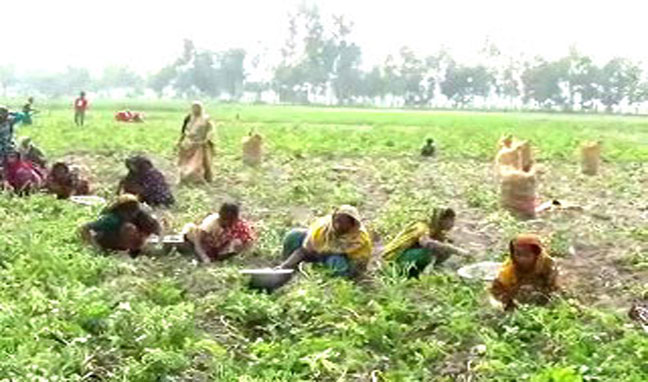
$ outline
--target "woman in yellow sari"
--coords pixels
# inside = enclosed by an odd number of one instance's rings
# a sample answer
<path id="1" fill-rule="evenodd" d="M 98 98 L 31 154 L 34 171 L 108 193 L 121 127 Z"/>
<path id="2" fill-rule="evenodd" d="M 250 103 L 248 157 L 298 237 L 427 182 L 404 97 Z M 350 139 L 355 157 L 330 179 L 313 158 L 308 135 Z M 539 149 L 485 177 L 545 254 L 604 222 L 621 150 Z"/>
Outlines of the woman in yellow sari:
<path id="1" fill-rule="evenodd" d="M 211 165 L 214 153 L 214 149 L 212 140 L 213 126 L 209 116 L 204 111 L 203 104 L 197 101 L 192 104 L 192 109 L 191 114 L 186 117 L 183 124 L 181 137 L 178 144 L 179 150 L 179 165 L 181 182 L 211 182 L 213 177 Z"/>
<path id="2" fill-rule="evenodd" d="M 283 247 L 283 255 L 288 258 L 278 267 L 285 269 L 295 269 L 302 261 L 321 263 L 332 270 L 335 276 L 350 277 L 364 271 L 371 256 L 373 246 L 370 236 L 361 221 L 360 214 L 356 208 L 348 205 L 342 205 L 331 214 L 314 221 L 308 230 L 302 229 L 294 229 L 285 237 Z"/>
<path id="3" fill-rule="evenodd" d="M 516 307 L 515 301 L 526 302 L 543 303 L 548 301 L 552 292 L 558 289 L 557 277 L 558 273 L 554 260 L 547 254 L 538 236 L 530 234 L 521 234 L 511 241 L 509 246 L 510 258 L 503 266 L 499 274 L 492 284 L 491 290 L 492 296 L 501 303 L 506 310 L 510 310 Z"/>
<path id="4" fill-rule="evenodd" d="M 385 246 L 381 256 L 387 261 L 393 261 L 401 271 L 410 278 L 418 278 L 425 268 L 434 261 L 434 265 L 439 266 L 454 253 L 464 256 L 469 254 L 465 251 L 448 243 L 452 242 L 447 235 L 454 226 L 456 214 L 454 210 L 449 208 L 434 208 L 428 221 L 418 221 L 410 224 Z"/>

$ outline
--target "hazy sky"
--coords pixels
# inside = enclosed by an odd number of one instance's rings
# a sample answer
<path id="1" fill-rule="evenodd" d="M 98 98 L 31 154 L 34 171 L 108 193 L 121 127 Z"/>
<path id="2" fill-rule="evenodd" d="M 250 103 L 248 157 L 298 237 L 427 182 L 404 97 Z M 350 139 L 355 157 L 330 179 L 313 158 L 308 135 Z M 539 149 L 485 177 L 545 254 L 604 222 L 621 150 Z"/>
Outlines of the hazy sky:
<path id="1" fill-rule="evenodd" d="M 127 64 L 140 71 L 155 70 L 178 56 L 183 38 L 193 39 L 199 48 L 220 49 L 240 46 L 250 51 L 268 50 L 276 53 L 286 34 L 287 13 L 295 9 L 300 0 L 182 0 L 114 0 L 110 1 L 88 0 L 22 0 L 3 2 L 0 34 L 3 38 L 3 52 L 0 58 L 0 64 L 12 63 L 22 70 L 44 69 L 58 70 L 68 65 L 86 66 L 96 71 L 109 64 Z M 457 57 L 471 59 L 488 36 L 505 50 L 516 50 L 553 57 L 564 54 L 572 44 L 602 60 L 618 55 L 641 60 L 648 63 L 648 48 L 644 43 L 648 0 L 541 0 L 394 0 L 316 0 L 323 14 L 345 14 L 355 22 L 354 39 L 362 46 L 365 66 L 380 61 L 389 53 L 397 51 L 400 46 L 407 45 L 423 54 L 434 52 L 442 45 L 447 46 Z"/>

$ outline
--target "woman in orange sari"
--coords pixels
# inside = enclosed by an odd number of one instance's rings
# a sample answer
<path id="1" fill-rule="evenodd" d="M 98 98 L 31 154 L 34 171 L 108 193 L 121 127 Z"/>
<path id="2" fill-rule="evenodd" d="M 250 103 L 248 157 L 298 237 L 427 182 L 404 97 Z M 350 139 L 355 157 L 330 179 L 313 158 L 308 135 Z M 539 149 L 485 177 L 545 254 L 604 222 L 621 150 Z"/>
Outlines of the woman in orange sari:
<path id="1" fill-rule="evenodd" d="M 181 182 L 211 182 L 213 177 L 211 165 L 214 153 L 212 138 L 213 125 L 209 116 L 204 111 L 203 104 L 197 101 L 192 104 L 192 111 L 185 119 L 183 124 L 181 136 L 180 140 L 178 144 L 179 150 L 179 160 L 180 176 Z"/>
<path id="2" fill-rule="evenodd" d="M 516 308 L 516 301 L 525 302 L 546 303 L 549 299 L 551 294 L 558 289 L 557 277 L 558 273 L 554 260 L 547 254 L 538 236 L 530 234 L 521 234 L 511 241 L 509 246 L 510 258 L 503 266 L 499 274 L 492 284 L 491 292 L 494 298 L 501 302 L 506 310 L 510 310 Z"/>

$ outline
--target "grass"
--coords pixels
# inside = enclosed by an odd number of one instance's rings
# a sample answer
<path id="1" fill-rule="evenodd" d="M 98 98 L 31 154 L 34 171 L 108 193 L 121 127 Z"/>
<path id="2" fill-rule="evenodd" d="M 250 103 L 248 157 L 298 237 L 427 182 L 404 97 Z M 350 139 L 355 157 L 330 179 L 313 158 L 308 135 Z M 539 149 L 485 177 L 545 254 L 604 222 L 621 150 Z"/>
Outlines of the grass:
<path id="1" fill-rule="evenodd" d="M 220 201 L 230 198 L 242 201 L 246 215 L 255 221 L 261 237 L 254 253 L 205 268 L 177 255 L 129 259 L 121 255 L 103 256 L 80 244 L 74 230 L 97 215 L 98 208 L 79 207 L 42 194 L 23 199 L 1 194 L 0 200 L 0 381 L 382 381 L 645 381 L 648 377 L 648 337 L 625 317 L 629 300 L 648 297 L 646 254 L 648 247 L 643 212 L 648 206 L 644 185 L 648 176 L 648 120 L 633 117 L 431 112 L 405 112 L 293 107 L 221 105 L 208 109 L 218 122 L 217 180 L 212 186 L 175 188 L 178 205 L 169 211 L 156 211 L 170 232 L 216 208 Z M 454 240 L 474 253 L 474 260 L 501 260 L 510 236 L 526 230 L 543 233 L 562 266 L 566 293 L 548 308 L 525 307 L 511 314 L 501 314 L 489 306 L 485 284 L 463 282 L 453 271 L 466 261 L 452 258 L 447 267 L 427 272 L 419 281 L 400 280 L 387 265 L 359 284 L 332 278 L 308 266 L 301 277 L 273 295 L 250 292 L 237 270 L 244 266 L 276 264 L 282 235 L 341 203 L 355 203 L 365 215 L 372 230 L 387 240 L 403 225 L 435 204 L 451 205 L 459 211 Z M 123 159 L 134 152 L 145 152 L 174 180 L 174 147 L 184 110 L 179 103 L 146 104 L 147 124 L 123 126 L 112 121 L 112 113 L 120 104 L 95 104 L 84 128 L 73 127 L 70 111 L 58 108 L 43 112 L 32 127 L 20 128 L 19 135 L 29 135 L 54 159 L 65 158 L 88 168 L 99 195 L 111 197 L 124 170 Z M 540 188 L 543 197 L 567 199 L 587 207 L 585 213 L 548 214 L 538 221 L 520 222 L 499 210 L 491 163 L 497 138 L 506 131 L 531 140 L 545 169 Z M 582 139 L 603 139 L 605 147 L 602 175 L 591 179 L 578 174 L 576 151 Z M 264 134 L 269 151 L 261 169 L 246 168 L 240 161 L 240 139 L 252 129 Z M 423 161 L 415 154 L 427 136 L 435 137 L 440 151 L 438 158 Z M 335 165 L 357 167 L 355 172 L 332 170 Z"/>

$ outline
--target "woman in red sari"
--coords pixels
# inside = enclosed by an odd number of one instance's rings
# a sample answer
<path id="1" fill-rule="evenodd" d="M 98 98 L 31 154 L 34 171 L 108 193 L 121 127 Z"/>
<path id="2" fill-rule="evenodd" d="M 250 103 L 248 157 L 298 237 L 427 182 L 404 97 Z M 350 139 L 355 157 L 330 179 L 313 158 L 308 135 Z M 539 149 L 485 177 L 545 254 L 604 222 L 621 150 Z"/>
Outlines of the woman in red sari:
<path id="1" fill-rule="evenodd" d="M 19 153 L 15 152 L 11 152 L 6 155 L 3 160 L 3 173 L 4 185 L 18 194 L 25 195 L 42 187 L 44 180 L 44 172 L 30 161 L 23 159 Z"/>

